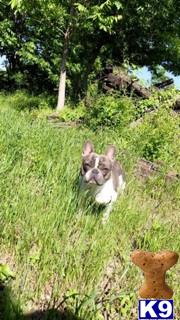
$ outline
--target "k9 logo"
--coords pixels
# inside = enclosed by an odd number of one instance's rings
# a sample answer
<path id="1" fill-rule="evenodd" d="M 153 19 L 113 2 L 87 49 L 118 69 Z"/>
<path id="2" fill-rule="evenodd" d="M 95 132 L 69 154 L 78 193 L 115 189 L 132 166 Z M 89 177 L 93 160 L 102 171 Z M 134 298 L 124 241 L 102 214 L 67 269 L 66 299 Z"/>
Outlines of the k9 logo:
<path id="1" fill-rule="evenodd" d="M 159 320 L 163 319 L 170 320 L 174 319 L 173 310 L 173 300 L 139 300 L 139 307 L 138 320 L 152 320 L 150 319 L 156 320 L 154 319 Z"/>

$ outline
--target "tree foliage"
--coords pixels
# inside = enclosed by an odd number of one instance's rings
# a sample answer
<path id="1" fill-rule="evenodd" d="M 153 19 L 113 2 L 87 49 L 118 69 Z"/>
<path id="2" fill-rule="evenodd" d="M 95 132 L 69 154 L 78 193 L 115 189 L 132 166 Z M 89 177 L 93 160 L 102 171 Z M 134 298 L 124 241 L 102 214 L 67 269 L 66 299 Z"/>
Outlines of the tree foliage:
<path id="1" fill-rule="evenodd" d="M 74 9 L 71 25 L 71 33 L 67 60 L 66 64 L 67 70 L 67 88 L 70 95 L 80 95 L 86 90 L 89 76 L 92 72 L 96 73 L 107 61 L 119 65 L 126 61 L 141 66 L 146 65 L 152 69 L 161 64 L 168 70 L 178 74 L 180 69 L 180 22 L 180 8 L 177 0 L 164 0 L 160 2 L 156 0 L 143 1 L 137 0 L 121 1 L 104 0 L 98 1 L 81 0 L 77 2 L 72 0 L 65 1 L 51 0 L 10 0 L 2 0 L 0 4 L 0 54 L 6 56 L 8 81 L 9 85 L 31 88 L 31 90 L 51 90 L 57 88 L 64 44 L 64 37 L 70 17 L 70 7 Z"/>

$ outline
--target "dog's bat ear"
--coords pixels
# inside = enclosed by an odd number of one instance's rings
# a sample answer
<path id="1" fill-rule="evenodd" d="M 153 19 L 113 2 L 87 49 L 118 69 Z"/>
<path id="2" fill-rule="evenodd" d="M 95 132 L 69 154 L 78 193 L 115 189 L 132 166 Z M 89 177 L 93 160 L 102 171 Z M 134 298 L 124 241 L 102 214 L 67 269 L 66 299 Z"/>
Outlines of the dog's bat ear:
<path id="1" fill-rule="evenodd" d="M 87 156 L 91 153 L 94 152 L 94 147 L 91 141 L 90 142 L 89 140 L 85 142 L 83 146 L 83 151 L 82 155 L 83 157 Z"/>
<path id="2" fill-rule="evenodd" d="M 114 160 L 115 158 L 116 153 L 116 149 L 114 145 L 109 145 L 107 149 L 105 155 L 106 153 L 106 155 L 110 160 Z"/>

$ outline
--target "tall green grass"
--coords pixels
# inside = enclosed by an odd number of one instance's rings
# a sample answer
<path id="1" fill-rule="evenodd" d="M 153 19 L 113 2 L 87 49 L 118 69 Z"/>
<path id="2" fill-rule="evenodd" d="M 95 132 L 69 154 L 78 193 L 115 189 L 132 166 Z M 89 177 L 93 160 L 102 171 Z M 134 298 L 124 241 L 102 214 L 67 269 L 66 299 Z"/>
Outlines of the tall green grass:
<path id="1" fill-rule="evenodd" d="M 1 237 L 0 246 L 2 262 L 8 263 L 15 273 L 15 279 L 10 282 L 12 294 L 16 302 L 13 308 L 11 303 L 7 304 L 4 319 L 20 319 L 20 314 L 35 308 L 49 308 L 58 307 L 63 310 L 67 308 L 76 316 L 81 319 L 98 320 L 105 318 L 105 313 L 110 315 L 110 319 L 132 320 L 137 318 L 137 291 L 142 279 L 141 273 L 131 264 L 130 254 L 134 247 L 155 251 L 167 249 L 179 251 L 180 236 L 179 227 L 179 211 L 180 187 L 178 182 L 164 183 L 163 174 L 153 178 L 146 184 L 141 183 L 134 174 L 137 159 L 144 155 L 144 149 L 149 156 L 153 152 L 154 142 L 152 138 L 152 127 L 157 133 L 158 148 L 157 158 L 163 159 L 166 168 L 179 170 L 177 130 L 178 119 L 174 118 L 168 110 L 162 111 L 156 118 L 156 125 L 148 116 L 142 125 L 134 129 L 127 127 L 119 129 L 101 129 L 93 132 L 86 128 L 70 129 L 55 129 L 48 124 L 45 118 L 41 119 L 34 117 L 32 112 L 18 111 L 6 104 L 4 97 L 0 102 L 0 176 L 0 233 Z M 78 190 L 78 181 L 83 141 L 87 139 L 92 139 L 98 152 L 102 152 L 108 143 L 115 143 L 118 150 L 117 156 L 125 169 L 127 180 L 127 186 L 124 195 L 120 197 L 113 210 L 111 217 L 104 227 L 101 222 L 102 213 L 88 202 Z M 168 281 L 175 291 L 176 319 L 180 316 L 180 289 L 178 283 L 178 265 L 168 272 Z M 167 119 L 174 125 L 169 128 Z"/>

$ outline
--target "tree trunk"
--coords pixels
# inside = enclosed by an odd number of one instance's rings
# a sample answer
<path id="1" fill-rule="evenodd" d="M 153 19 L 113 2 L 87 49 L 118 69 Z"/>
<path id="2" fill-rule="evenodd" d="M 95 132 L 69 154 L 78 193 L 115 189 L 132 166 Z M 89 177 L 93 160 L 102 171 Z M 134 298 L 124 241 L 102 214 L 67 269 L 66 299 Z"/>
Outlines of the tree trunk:
<path id="1" fill-rule="evenodd" d="M 69 42 L 70 33 L 69 28 L 68 28 L 65 34 L 65 39 L 63 52 L 61 65 L 60 74 L 59 86 L 58 93 L 58 98 L 57 107 L 56 109 L 59 113 L 59 111 L 63 110 L 65 102 L 65 98 L 66 80 L 66 62 L 68 54 L 68 50 Z"/>
<path id="2" fill-rule="evenodd" d="M 62 59 L 60 71 L 60 76 L 58 94 L 58 100 L 56 110 L 58 112 L 64 109 L 65 99 L 66 81 L 66 61 L 67 61 L 69 45 L 70 37 L 73 28 L 72 23 L 72 21 L 74 13 L 74 9 L 73 2 L 72 0 L 70 11 L 70 16 L 68 25 L 66 31 L 64 35 L 64 47 L 62 57 Z"/>
<path id="3" fill-rule="evenodd" d="M 61 72 L 60 77 L 60 81 L 59 85 L 58 96 L 57 111 L 61 111 L 64 107 L 65 99 L 65 94 L 66 78 L 66 72 L 65 67 Z"/>

